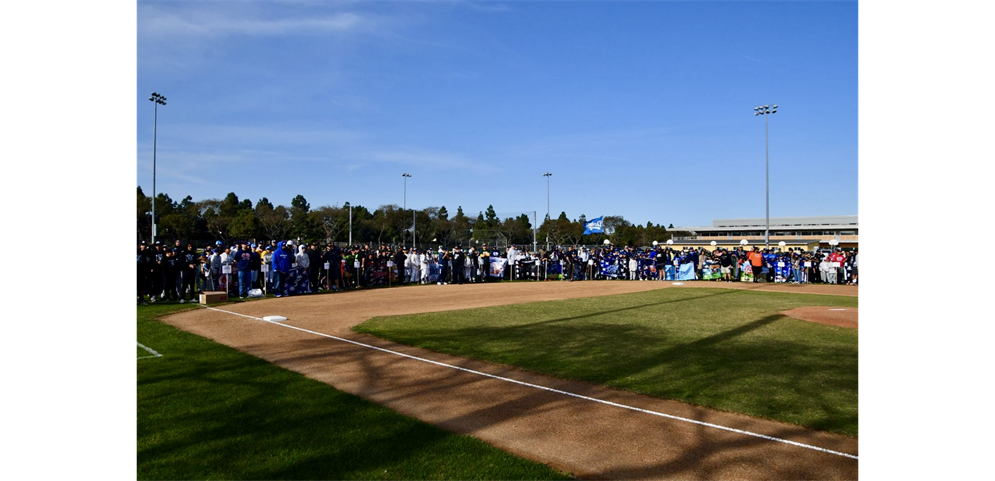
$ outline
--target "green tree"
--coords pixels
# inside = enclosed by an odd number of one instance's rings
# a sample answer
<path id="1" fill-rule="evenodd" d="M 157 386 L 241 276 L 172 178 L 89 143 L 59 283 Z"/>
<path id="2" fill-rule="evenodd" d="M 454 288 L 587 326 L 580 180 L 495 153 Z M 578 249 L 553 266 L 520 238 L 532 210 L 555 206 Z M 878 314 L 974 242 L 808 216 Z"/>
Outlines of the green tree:
<path id="1" fill-rule="evenodd" d="M 545 242 L 547 237 L 553 246 L 560 245 L 565 245 L 575 243 L 578 236 L 575 232 L 574 223 L 570 221 L 565 212 L 561 212 L 558 218 L 554 220 L 545 220 L 540 227 L 538 235 L 542 237 L 542 242 Z"/>
<path id="2" fill-rule="evenodd" d="M 234 192 L 230 192 L 220 204 L 221 214 L 231 220 L 238 212 L 239 208 L 239 200 L 237 196 Z"/>
<path id="3" fill-rule="evenodd" d="M 348 230 L 348 211 L 346 208 L 345 217 L 342 216 L 343 209 L 339 207 L 323 206 L 310 212 L 309 216 L 314 224 L 318 225 L 322 234 L 325 242 L 329 242 L 336 241 L 341 233 Z"/>
<path id="4" fill-rule="evenodd" d="M 230 238 L 228 227 L 232 218 L 223 214 L 223 201 L 215 199 L 209 199 L 198 202 L 197 205 L 199 216 L 204 222 L 207 230 L 211 236 L 226 241 Z"/>
<path id="5" fill-rule="evenodd" d="M 157 229 L 157 240 L 174 239 L 188 235 L 193 229 L 193 224 L 189 222 L 186 216 L 178 212 L 179 205 L 174 201 L 165 193 L 157 193 L 155 201 L 155 210 Z"/>
<path id="6" fill-rule="evenodd" d="M 484 223 L 487 228 L 491 229 L 497 226 L 501 222 L 498 218 L 492 205 L 489 205 L 486 211 L 485 215 L 485 219 Z"/>
<path id="7" fill-rule="evenodd" d="M 256 217 L 255 213 L 250 209 L 238 212 L 229 224 L 228 229 L 231 237 L 242 240 L 258 239 L 259 234 L 262 230 L 261 222 Z"/>
<path id="8" fill-rule="evenodd" d="M 621 246 L 627 245 L 630 241 L 632 234 L 629 230 L 631 223 L 627 221 L 621 216 L 604 216 L 603 222 L 605 235 L 614 245 Z"/>
<path id="9" fill-rule="evenodd" d="M 256 204 L 255 208 L 257 211 L 262 208 L 267 208 L 270 210 L 274 209 L 274 205 L 269 201 L 267 197 L 262 197 Z"/>
<path id="10" fill-rule="evenodd" d="M 516 244 L 531 244 L 533 240 L 532 224 L 527 214 L 522 214 L 514 219 L 515 226 L 513 233 L 512 242 Z"/>
<path id="11" fill-rule="evenodd" d="M 319 234 L 318 225 L 316 225 L 308 215 L 311 207 L 303 195 L 298 194 L 292 201 L 290 209 L 291 235 L 298 237 L 305 241 L 313 240 L 317 238 Z"/>
<path id="12" fill-rule="evenodd" d="M 291 225 L 289 218 L 289 214 L 286 207 L 281 205 L 274 208 L 272 203 L 265 198 L 257 202 L 255 211 L 256 217 L 259 221 L 262 235 L 268 240 L 282 240 L 289 236 Z"/>
<path id="13" fill-rule="evenodd" d="M 436 232 L 435 230 L 438 226 L 438 221 L 442 221 L 437 216 L 437 211 L 431 207 L 421 210 L 414 211 L 415 220 L 413 226 L 415 235 L 414 235 L 412 243 L 416 242 L 425 243 L 433 238 Z"/>
<path id="14" fill-rule="evenodd" d="M 434 239 L 438 242 L 449 244 L 453 239 L 452 221 L 448 219 L 448 213 L 443 205 L 441 208 L 429 207 L 418 213 L 417 239 L 420 244 L 430 243 Z M 423 225 L 423 215 L 426 219 Z"/>
<path id="15" fill-rule="evenodd" d="M 566 216 L 565 212 L 561 212 L 560 216 L 556 220 L 557 225 L 557 230 L 559 234 L 560 244 L 573 245 L 579 244 L 581 240 L 583 232 L 583 225 L 577 221 L 572 221 Z"/>
<path id="16" fill-rule="evenodd" d="M 471 226 L 470 219 L 465 215 L 461 206 L 458 206 L 457 213 L 453 218 L 450 225 L 451 231 L 451 239 L 463 245 L 469 245 L 470 239 L 474 235 L 470 232 Z"/>
<path id="17" fill-rule="evenodd" d="M 406 217 L 405 212 L 396 204 L 381 205 L 377 210 L 372 213 L 372 218 L 365 222 L 371 232 L 375 233 L 378 243 L 382 243 L 389 240 L 393 243 L 400 241 L 400 233 L 410 225 L 410 219 Z"/>
<path id="18" fill-rule="evenodd" d="M 371 223 L 374 216 L 373 212 L 361 205 L 352 206 L 352 215 L 353 243 L 356 244 L 372 239 L 374 232 Z M 348 208 L 344 209 L 344 215 L 348 217 Z M 348 226 L 345 231 L 348 232 Z"/>

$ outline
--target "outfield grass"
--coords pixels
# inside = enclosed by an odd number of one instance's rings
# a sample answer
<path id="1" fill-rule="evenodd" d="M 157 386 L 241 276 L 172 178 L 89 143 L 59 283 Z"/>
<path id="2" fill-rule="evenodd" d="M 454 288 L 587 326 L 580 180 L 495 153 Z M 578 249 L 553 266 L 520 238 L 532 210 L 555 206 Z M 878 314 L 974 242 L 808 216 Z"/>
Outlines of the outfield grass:
<path id="1" fill-rule="evenodd" d="M 565 379 L 580 380 L 642 394 L 770 419 L 856 437 L 858 433 L 858 330 L 791 319 L 779 314 L 782 310 L 811 305 L 857 307 L 857 297 L 704 289 L 664 289 L 640 293 L 371 319 L 353 330 L 434 351 L 508 365 Z"/>
<path id="2" fill-rule="evenodd" d="M 138 479 L 569 479 L 569 476 L 537 463 L 517 458 L 471 437 L 456 435 L 336 390 L 327 385 L 167 325 L 155 318 L 170 313 L 195 307 L 187 305 L 138 306 L 138 341 L 164 356 L 138 360 L 137 402 L 138 406 Z M 138 348 L 138 358 L 150 353 Z"/>

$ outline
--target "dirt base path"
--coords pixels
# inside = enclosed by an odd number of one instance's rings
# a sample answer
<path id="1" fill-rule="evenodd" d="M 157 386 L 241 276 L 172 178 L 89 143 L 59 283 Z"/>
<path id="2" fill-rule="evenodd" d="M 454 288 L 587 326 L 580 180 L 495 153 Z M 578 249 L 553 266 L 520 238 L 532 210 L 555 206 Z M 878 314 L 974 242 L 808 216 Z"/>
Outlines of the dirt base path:
<path id="1" fill-rule="evenodd" d="M 348 328 L 374 316 L 447 310 L 626 293 L 663 288 L 718 287 L 781 290 L 783 285 L 756 287 L 724 283 L 689 282 L 677 287 L 668 282 L 637 282 L 604 281 L 421 286 L 262 300 L 210 309 L 200 309 L 166 317 L 167 323 L 232 347 L 408 415 L 460 434 L 472 435 L 506 451 L 588 479 L 762 479 L 766 480 L 857 479 L 858 440 L 843 436 L 812 431 L 782 423 L 767 421 L 530 373 L 506 367 L 421 350 L 350 332 Z M 271 314 L 289 318 L 279 325 L 260 319 Z M 837 286 L 810 286 L 812 291 L 830 290 L 848 296 Z M 420 360 L 351 343 L 346 340 L 416 357 Z M 424 360 L 460 367 L 461 371 Z"/>

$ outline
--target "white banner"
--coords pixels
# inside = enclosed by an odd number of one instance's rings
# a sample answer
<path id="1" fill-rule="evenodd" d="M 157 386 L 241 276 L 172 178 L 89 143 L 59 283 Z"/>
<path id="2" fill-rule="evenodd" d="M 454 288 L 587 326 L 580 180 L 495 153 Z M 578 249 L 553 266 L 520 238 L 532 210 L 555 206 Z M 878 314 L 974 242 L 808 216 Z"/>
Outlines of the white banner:
<path id="1" fill-rule="evenodd" d="M 490 257 L 490 266 L 489 275 L 492 277 L 503 277 L 504 270 L 507 263 L 507 259 L 498 257 Z"/>

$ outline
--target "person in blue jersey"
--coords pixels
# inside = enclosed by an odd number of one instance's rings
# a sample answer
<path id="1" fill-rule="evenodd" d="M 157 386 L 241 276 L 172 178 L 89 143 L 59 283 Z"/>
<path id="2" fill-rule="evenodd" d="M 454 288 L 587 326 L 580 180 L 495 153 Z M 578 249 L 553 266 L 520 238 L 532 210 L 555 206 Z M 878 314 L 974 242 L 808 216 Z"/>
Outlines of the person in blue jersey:
<path id="1" fill-rule="evenodd" d="M 689 252 L 689 261 L 694 267 L 695 275 L 695 279 L 702 279 L 702 273 L 703 261 L 702 257 L 697 249 L 691 248 Z"/>
<path id="2" fill-rule="evenodd" d="M 293 257 L 284 242 L 279 241 L 272 257 L 274 278 L 273 279 L 273 290 L 278 298 L 287 295 L 288 288 L 287 283 L 292 262 Z"/>
<path id="3" fill-rule="evenodd" d="M 776 269 L 777 267 L 777 255 L 769 249 L 764 249 L 764 278 L 769 282 L 774 282 L 777 275 Z"/>
<path id="4" fill-rule="evenodd" d="M 440 247 L 439 250 L 438 260 L 440 267 L 440 274 L 437 283 L 439 285 L 444 285 L 448 284 L 450 266 L 451 254 L 447 251 Z"/>

